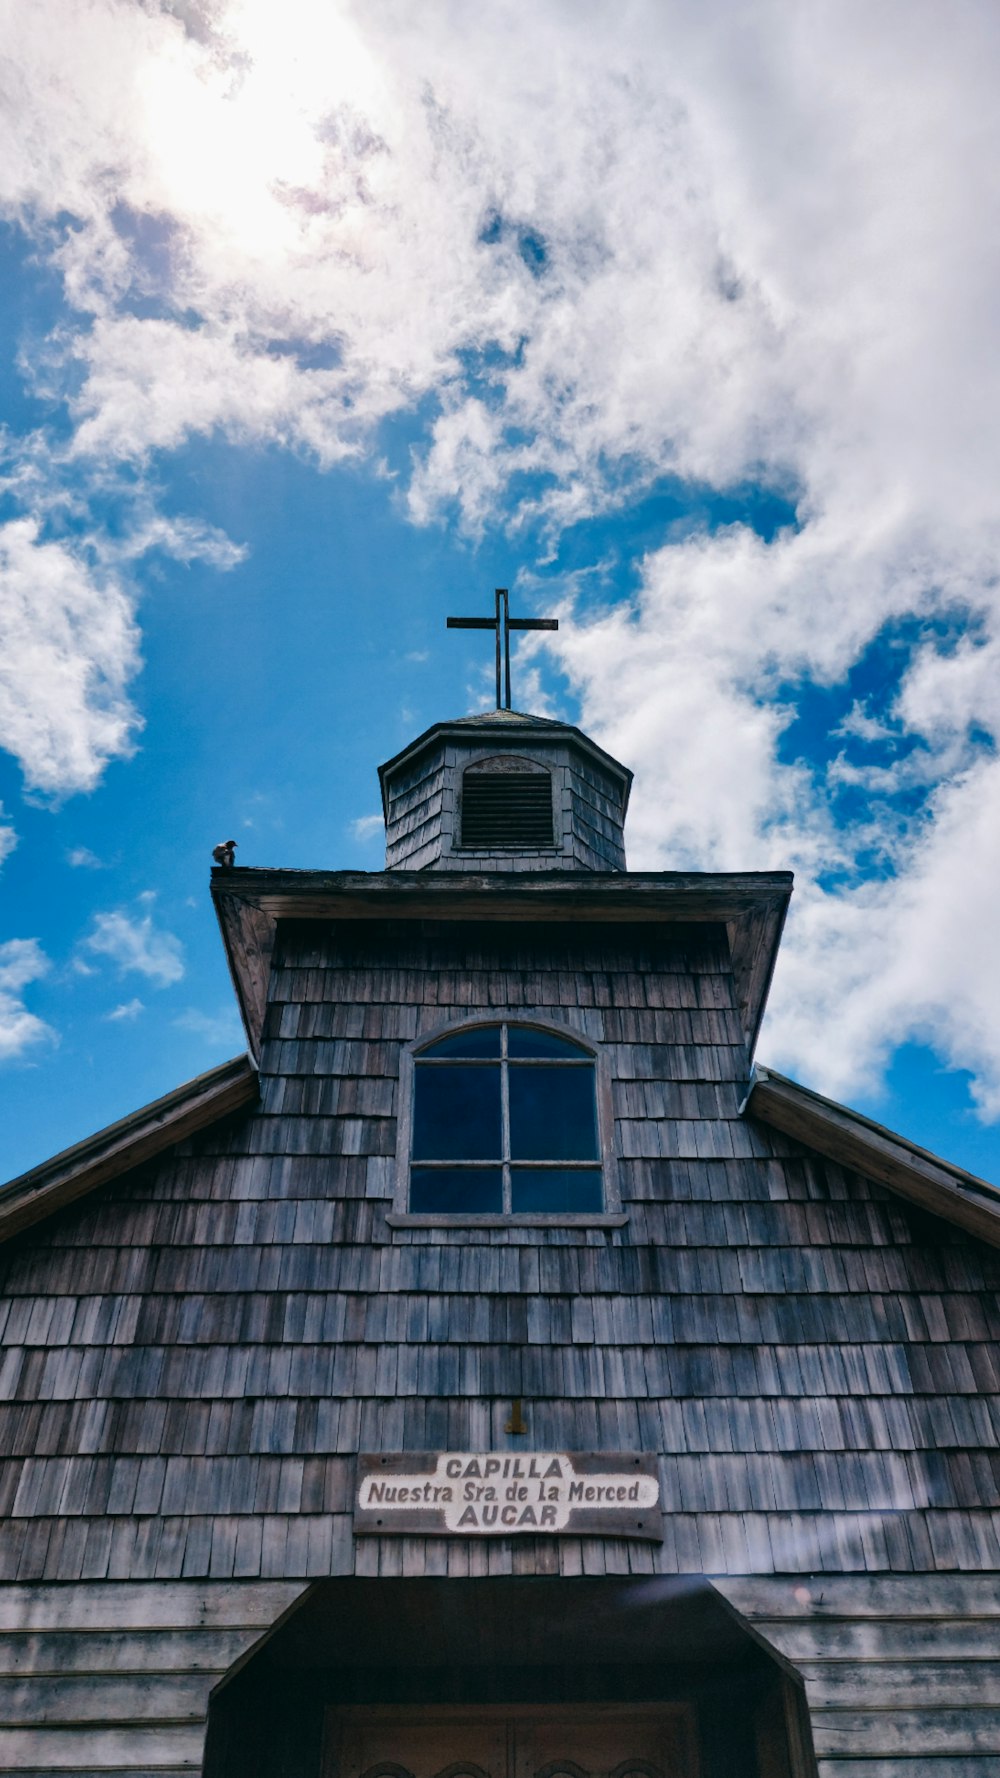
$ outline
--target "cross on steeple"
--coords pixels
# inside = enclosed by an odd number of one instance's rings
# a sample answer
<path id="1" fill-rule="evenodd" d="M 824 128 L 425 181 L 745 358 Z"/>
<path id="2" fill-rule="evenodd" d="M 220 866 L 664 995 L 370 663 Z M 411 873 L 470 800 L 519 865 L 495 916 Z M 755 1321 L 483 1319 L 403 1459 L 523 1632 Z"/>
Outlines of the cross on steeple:
<path id="1" fill-rule="evenodd" d="M 509 598 L 508 589 L 498 587 L 495 591 L 495 618 L 459 617 L 447 617 L 448 628 L 494 630 L 496 635 L 496 698 L 497 708 L 511 709 L 510 667 L 510 632 L 535 630 L 554 631 L 559 628 L 559 620 L 550 618 L 512 618 L 509 614 Z"/>

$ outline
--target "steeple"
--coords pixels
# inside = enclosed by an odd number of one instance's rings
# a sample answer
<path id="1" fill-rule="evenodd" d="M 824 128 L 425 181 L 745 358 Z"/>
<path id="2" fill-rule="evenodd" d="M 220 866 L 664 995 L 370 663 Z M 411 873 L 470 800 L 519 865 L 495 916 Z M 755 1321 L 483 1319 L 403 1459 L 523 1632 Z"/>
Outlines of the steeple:
<path id="1" fill-rule="evenodd" d="M 501 708 L 494 711 L 435 725 L 379 769 L 386 829 L 387 870 L 447 870 L 479 873 L 561 870 L 617 873 L 626 869 L 623 830 L 632 774 L 573 725 Z"/>

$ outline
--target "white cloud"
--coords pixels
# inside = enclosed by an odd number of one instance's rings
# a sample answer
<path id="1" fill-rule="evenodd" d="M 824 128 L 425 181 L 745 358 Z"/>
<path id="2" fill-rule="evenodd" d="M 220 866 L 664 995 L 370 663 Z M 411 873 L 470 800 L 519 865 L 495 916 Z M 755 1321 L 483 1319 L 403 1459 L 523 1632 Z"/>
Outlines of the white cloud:
<path id="1" fill-rule="evenodd" d="M 128 1001 L 120 1004 L 103 1016 L 107 1022 L 134 1022 L 144 1010 L 144 1004 L 139 998 L 135 997 Z"/>
<path id="2" fill-rule="evenodd" d="M 234 1010 L 227 1008 L 216 1014 L 207 1014 L 195 1008 L 189 1008 L 172 1022 L 176 1027 L 190 1032 L 215 1048 L 239 1048 L 245 1046 L 245 1037 L 238 1016 Z"/>
<path id="3" fill-rule="evenodd" d="M 159 987 L 167 987 L 181 980 L 185 972 L 181 942 L 172 933 L 155 927 L 151 913 L 138 918 L 122 910 L 96 914 L 93 929 L 83 942 L 91 953 L 111 959 L 122 973 L 137 972 Z"/>
<path id="4" fill-rule="evenodd" d="M 56 1035 L 52 1028 L 25 1006 L 23 990 L 48 972 L 50 965 L 36 939 L 13 939 L 0 943 L 0 1061 L 12 1060 L 22 1055 L 28 1048 L 42 1041 L 54 1041 Z"/>
<path id="5" fill-rule="evenodd" d="M 131 524 L 123 539 L 115 541 L 111 548 L 112 555 L 130 562 L 152 553 L 160 553 L 187 565 L 195 561 L 203 561 L 218 571 L 227 572 L 245 559 L 247 551 L 214 527 L 182 515 L 166 515 L 156 512 L 148 503 L 148 498 L 143 490 L 132 502 Z"/>
<path id="6" fill-rule="evenodd" d="M 127 691 L 140 665 L 134 566 L 153 551 L 187 563 L 199 559 L 224 572 L 239 563 L 245 552 L 213 528 L 191 520 L 156 514 L 141 484 L 102 482 L 99 491 L 119 493 L 127 513 L 122 531 L 103 533 L 86 514 L 85 488 L 70 490 L 65 461 L 29 441 L 23 454 L 32 472 L 21 486 L 15 470 L 4 479 L 7 489 L 26 510 L 0 527 L 0 745 L 19 759 L 28 789 L 53 797 L 94 789 L 110 760 L 132 755 L 143 722 Z M 57 531 L 68 512 L 82 506 L 85 526 L 69 540 Z M 49 526 L 55 512 L 56 533 Z"/>
<path id="7" fill-rule="evenodd" d="M 0 745 L 19 759 L 28 789 L 54 798 L 95 788 L 110 760 L 130 757 L 143 724 L 127 690 L 141 663 L 136 615 L 135 564 L 154 553 L 186 563 L 201 559 L 222 572 L 236 566 L 246 552 L 215 529 L 192 519 L 158 513 L 142 480 L 91 467 L 80 477 L 67 455 L 36 435 L 21 441 L 6 440 L 0 484 L 21 512 L 0 527 Z M 120 525 L 103 531 L 90 514 L 87 501 L 114 496 L 122 515 Z"/>
<path id="8" fill-rule="evenodd" d="M 18 844 L 18 837 L 13 827 L 8 824 L 4 817 L 3 806 L 0 802 L 0 866 Z"/>
<path id="9" fill-rule="evenodd" d="M 368 842 L 384 832 L 384 822 L 382 814 L 378 813 L 368 815 L 354 819 L 349 825 L 352 836 L 361 843 Z"/>
<path id="10" fill-rule="evenodd" d="M 894 732 L 892 727 L 879 718 L 871 715 L 860 701 L 856 700 L 847 714 L 836 727 L 835 734 L 846 737 L 854 737 L 863 741 L 883 741 L 891 739 Z"/>
<path id="11" fill-rule="evenodd" d="M 973 1070 L 975 1102 L 984 1116 L 1000 1116 L 1000 957 L 989 912 L 1000 867 L 1000 761 L 968 736 L 970 722 L 997 731 L 988 707 L 997 694 L 989 649 L 917 650 L 893 704 L 892 724 L 843 722 L 833 731 L 884 750 L 894 737 L 920 746 L 850 763 L 840 753 L 821 771 L 780 762 L 778 746 L 796 710 L 773 695 L 780 684 L 805 672 L 829 683 L 844 672 L 860 646 L 851 634 L 850 586 L 859 562 L 816 558 L 822 526 L 765 544 L 742 529 L 669 547 L 647 557 L 636 607 L 560 632 L 559 653 L 583 699 L 588 725 L 612 751 L 638 768 L 629 833 L 631 865 L 648 868 L 795 868 L 798 881 L 761 1053 L 836 1095 L 874 1088 L 894 1045 L 909 1039 L 930 1043 L 955 1066 Z M 829 622 L 813 637 L 816 605 L 795 606 L 791 589 L 817 567 L 829 600 Z M 868 563 L 861 610 L 882 608 L 897 579 Z M 845 823 L 836 811 L 836 793 L 846 786 L 865 792 L 862 810 Z M 865 852 L 879 856 L 875 878 L 866 880 L 859 862 Z M 921 792 L 910 810 L 893 800 L 913 789 Z"/>
<path id="12" fill-rule="evenodd" d="M 20 760 L 29 787 L 48 793 L 92 789 L 109 759 L 131 753 L 139 720 L 124 687 L 138 668 L 138 637 L 128 597 L 114 576 L 88 566 L 63 543 L 43 541 L 35 521 L 23 517 L 0 526 L 0 744 Z"/>
<path id="13" fill-rule="evenodd" d="M 198 9 L 61 1 L 8 11 L 8 49 L 19 72 L 0 126 L 0 206 L 30 229 L 78 308 L 32 368 L 75 427 L 58 473 L 100 479 L 207 432 L 306 451 L 323 465 L 372 450 L 376 422 L 433 395 L 440 411 L 403 494 L 416 523 L 454 512 L 472 533 L 500 512 L 518 475 L 519 517 L 541 514 L 552 530 L 600 511 L 664 473 L 719 491 L 762 480 L 795 496 L 799 525 L 766 543 L 742 527 L 669 540 L 638 564 L 635 605 L 560 631 L 557 647 L 591 728 L 638 770 L 630 855 L 638 865 L 796 866 L 800 886 L 766 1040 L 773 1054 L 842 1092 L 871 1079 L 891 1045 L 920 1027 L 952 1061 L 975 1069 L 982 1109 L 1000 1108 L 1000 1032 L 970 916 L 980 886 L 995 882 L 1000 717 L 1000 601 L 997 594 L 1000 244 L 987 225 L 1000 195 L 997 14 L 983 5 L 948 13 L 926 0 L 794 9 L 776 0 L 707 10 L 692 0 L 651 0 L 620 10 L 499 0 L 475 16 L 448 0 L 430 11 L 345 0 L 226 0 Z M 87 789 L 138 732 L 127 691 L 139 657 L 128 568 L 144 541 L 230 564 L 233 544 L 136 513 L 129 561 L 93 534 L 85 546 L 50 534 L 52 459 L 26 444 L 14 479 L 27 516 L 7 528 L 5 571 L 14 647 L 0 667 L 0 735 L 39 790 Z M 911 624 L 895 692 L 876 706 L 845 692 L 829 768 L 786 757 L 800 687 L 838 687 L 885 627 Z M 943 648 L 937 630 L 958 618 L 966 639 Z"/>
<path id="14" fill-rule="evenodd" d="M 79 846 L 70 849 L 67 853 L 67 862 L 73 868 L 80 868 L 98 870 L 105 868 L 104 862 L 89 848 L 85 846 Z"/>
<path id="15" fill-rule="evenodd" d="M 1000 1118 L 1000 1014 L 995 987 L 1000 979 L 1000 939 L 993 914 L 1000 861 L 1000 762 L 991 758 L 938 792 L 932 820 L 907 849 L 903 875 L 838 896 L 824 895 L 808 884 L 797 922 L 792 926 L 778 987 L 776 1012 L 768 1044 L 776 1059 L 804 1067 L 831 1092 L 850 1092 L 861 1082 L 872 1086 L 894 1045 L 909 1038 L 931 1044 L 955 1066 L 974 1072 L 973 1099 L 983 1117 Z"/>

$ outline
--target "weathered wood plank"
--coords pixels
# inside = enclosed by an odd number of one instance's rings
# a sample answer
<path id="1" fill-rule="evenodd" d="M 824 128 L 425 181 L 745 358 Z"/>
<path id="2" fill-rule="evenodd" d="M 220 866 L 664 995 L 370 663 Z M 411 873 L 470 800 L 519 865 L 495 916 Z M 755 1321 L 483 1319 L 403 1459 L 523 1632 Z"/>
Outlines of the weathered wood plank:
<path id="1" fill-rule="evenodd" d="M 223 1673 L 251 1647 L 260 1634 L 259 1624 L 242 1629 L 146 1630 L 97 1631 L 85 1628 L 0 1635 L 0 1675 L 29 1675 L 114 1674 Z"/>
<path id="2" fill-rule="evenodd" d="M 810 1705 L 815 1711 L 826 1707 L 884 1709 L 920 1706 L 924 1708 L 965 1708 L 972 1710 L 1000 1705 L 1000 1660 L 991 1661 L 980 1658 L 956 1661 L 905 1659 L 890 1661 L 871 1659 L 855 1661 L 800 1661 L 797 1668 L 807 1686 Z"/>
<path id="3" fill-rule="evenodd" d="M 0 1677 L 0 1729 L 23 1725 L 54 1727 L 85 1723 L 122 1724 L 202 1722 L 206 1718 L 210 1691 L 222 1673 L 196 1672 L 165 1675 L 96 1673 L 76 1675 Z"/>
<path id="4" fill-rule="evenodd" d="M 1000 1710 L 993 1708 L 952 1710 L 946 1709 L 906 1710 L 839 1710 L 814 1708 L 809 1712 L 817 1755 L 906 1757 L 920 1759 L 955 1755 L 996 1754 L 1000 1744 Z"/>
<path id="5" fill-rule="evenodd" d="M 267 1627 L 303 1593 L 302 1583 L 283 1580 L 271 1582 L 231 1582 L 227 1584 L 139 1583 L 98 1583 L 69 1585 L 0 1586 L 0 1631 L 130 1630 L 244 1627 L 259 1630 Z"/>
<path id="6" fill-rule="evenodd" d="M 252 899 L 226 894 L 226 882 L 231 873 L 213 872 L 212 890 L 223 931 L 231 975 L 251 1051 L 255 1061 L 259 1060 L 262 1034 L 268 999 L 270 970 L 276 935 L 276 921 Z"/>
<path id="7" fill-rule="evenodd" d="M 818 1778 L 1000 1778 L 1000 1755 L 959 1757 L 946 1755 L 940 1757 L 919 1755 L 915 1758 L 821 1758 L 818 1762 Z"/>
<path id="8" fill-rule="evenodd" d="M 29 1771 L 85 1773 L 91 1771 L 200 1771 L 204 1747 L 204 1729 L 199 1725 L 186 1725 L 128 1728 L 0 1729 L 0 1769 L 21 1772 Z"/>
<path id="9" fill-rule="evenodd" d="M 800 1622 L 755 1617 L 755 1628 L 804 1672 L 809 1664 L 822 1665 L 856 1661 L 953 1662 L 1000 1660 L 1000 1618 L 909 1618 L 902 1616 L 895 1620 L 866 1618 Z"/>
<path id="10" fill-rule="evenodd" d="M 969 1576 L 931 1573 L 912 1575 L 839 1575 L 835 1573 L 771 1577 L 729 1577 L 713 1584 L 750 1621 L 761 1619 L 822 1622 L 838 1618 L 926 1618 L 1000 1619 L 1000 1588 L 995 1575 Z"/>
<path id="11" fill-rule="evenodd" d="M 1000 1710 L 824 1710 L 810 1709 L 810 1718 L 817 1755 L 878 1755 L 885 1758 L 910 1758 L 914 1760 L 977 1753 L 996 1753 L 1000 1748 Z"/>
<path id="12" fill-rule="evenodd" d="M 118 1778 L 186 1778 L 193 1770 L 191 1764 L 180 1765 L 158 1766 L 154 1768 L 131 1766 L 119 1769 Z M 18 1769 L 18 1778 L 50 1778 L 52 1768 L 22 1767 Z M 73 1767 L 73 1778 L 102 1778 L 102 1771 L 91 1768 L 81 1768 Z"/>

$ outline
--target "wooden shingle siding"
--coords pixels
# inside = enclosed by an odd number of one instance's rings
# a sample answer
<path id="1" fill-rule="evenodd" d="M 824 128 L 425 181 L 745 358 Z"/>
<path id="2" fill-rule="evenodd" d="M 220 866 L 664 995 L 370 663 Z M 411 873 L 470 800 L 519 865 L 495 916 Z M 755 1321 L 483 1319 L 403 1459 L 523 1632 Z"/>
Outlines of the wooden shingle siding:
<path id="1" fill-rule="evenodd" d="M 993 1778 L 1000 1759 L 1000 1356 L 996 1340 L 1000 1254 L 738 1111 L 749 1068 L 721 929 L 354 922 L 280 926 L 264 1027 L 260 1106 L 180 1144 L 2 1250 L 0 1274 L 0 1766 L 21 1771 L 195 1772 L 199 1768 L 209 1689 L 309 1581 L 331 1575 L 706 1574 L 804 1674 L 823 1778 Z M 401 1047 L 452 1018 L 488 1012 L 570 1025 L 608 1049 L 624 1228 L 390 1229 Z M 661 1547 L 597 1538 L 471 1544 L 448 1539 L 351 1537 L 352 1463 L 357 1452 L 520 1445 L 659 1452 L 667 1510 Z M 504 1433 L 514 1395 L 524 1399 L 528 1441 Z"/>
<path id="2" fill-rule="evenodd" d="M 402 765 L 383 768 L 386 824 L 386 863 L 388 870 L 524 870 L 625 871 L 623 824 L 629 777 L 614 761 L 602 766 L 592 748 L 571 730 L 555 724 L 534 725 L 504 722 L 496 731 L 476 724 L 455 726 L 429 741 L 418 757 Z M 474 847 L 462 819 L 465 769 L 499 757 L 520 759 L 545 770 L 555 821 L 551 841 L 536 843 L 537 826 L 528 821 L 519 843 L 515 825 L 505 843 Z"/>
<path id="3" fill-rule="evenodd" d="M 805 1682 L 821 1778 L 968 1778 L 995 1778 L 1000 1738 L 997 1733 L 1000 1638 L 1000 1591 L 992 1581 L 932 1573 L 908 1578 L 842 1576 L 779 1581 L 737 1580 L 724 1583 L 725 1594 L 754 1627 L 796 1665 Z"/>
<path id="4" fill-rule="evenodd" d="M 983 1292 L 996 1282 L 995 1262 L 956 1235 L 935 1246 L 910 1238 L 909 1213 L 895 1199 L 736 1116 L 747 1063 L 731 1006 L 724 948 L 709 933 L 670 941 L 578 931 L 555 947 L 550 936 L 391 930 L 332 934 L 289 928 L 273 974 L 261 1111 L 235 1129 L 189 1142 L 10 1257 L 3 1311 L 0 1501 L 18 1549 L 13 1573 L 134 1560 L 145 1575 L 236 1563 L 235 1531 L 212 1538 L 213 1521 L 266 1520 L 272 1551 L 275 1519 L 311 1517 L 314 1560 L 345 1546 L 350 1455 L 363 1444 L 503 1442 L 504 1397 L 530 1398 L 534 1435 L 546 1442 L 659 1449 L 672 1525 L 661 1562 L 730 1573 L 795 1564 L 785 1516 L 801 1515 L 795 1534 L 821 1562 L 855 1568 L 992 1567 L 1000 1391 Z M 611 1049 L 622 1189 L 631 1219 L 622 1229 L 386 1230 L 381 1211 L 391 1194 L 399 1043 L 455 1013 L 497 1005 L 539 1016 L 568 1017 Z M 163 1515 L 155 1547 L 118 1536 L 118 1518 Z M 265 1564 L 263 1532 L 241 1537 L 239 1563 Z M 88 1251 L 93 1293 L 76 1294 L 74 1252 Z M 107 1515 L 111 1523 L 88 1547 L 83 1528 Z M 21 1537 L 29 1520 L 56 1537 Z M 40 1265 L 53 1294 L 37 1292 Z"/>
<path id="5" fill-rule="evenodd" d="M 0 1770 L 29 1774 L 114 1772 L 122 1778 L 158 1778 L 201 1771 L 210 1692 L 227 1670 L 247 1652 L 301 1590 L 293 1585 L 249 1585 L 209 1586 L 109 1584 L 31 1588 L 0 1586 Z"/>

